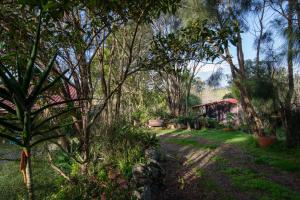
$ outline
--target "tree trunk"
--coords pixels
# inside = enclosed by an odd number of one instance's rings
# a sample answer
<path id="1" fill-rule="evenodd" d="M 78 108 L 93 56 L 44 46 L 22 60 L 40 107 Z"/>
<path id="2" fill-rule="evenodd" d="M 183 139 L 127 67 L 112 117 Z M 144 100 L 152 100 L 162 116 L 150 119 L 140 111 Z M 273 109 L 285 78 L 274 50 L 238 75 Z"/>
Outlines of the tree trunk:
<path id="1" fill-rule="evenodd" d="M 32 173 L 31 160 L 30 149 L 27 149 L 28 157 L 26 159 L 26 184 L 28 195 L 29 200 L 34 200 L 34 193 L 32 177 Z"/>
<path id="2" fill-rule="evenodd" d="M 235 83 L 238 88 L 240 92 L 241 96 L 240 101 L 241 99 L 241 105 L 246 115 L 246 118 L 249 123 L 250 126 L 252 131 L 255 136 L 264 136 L 263 128 L 263 124 L 261 120 L 258 116 L 251 102 L 251 98 L 248 93 L 246 88 L 238 81 L 235 81 Z"/>
<path id="3" fill-rule="evenodd" d="M 122 89 L 121 85 L 120 88 L 118 90 L 117 95 L 116 93 L 117 97 L 115 106 L 115 119 L 117 119 L 121 116 L 120 115 L 121 101 L 122 91 L 121 87 Z"/>
<path id="4" fill-rule="evenodd" d="M 82 173 L 86 175 L 88 174 L 88 169 L 89 157 L 90 151 L 89 153 L 90 147 L 90 138 L 88 124 L 89 120 L 88 119 L 88 113 L 89 112 L 85 111 L 84 112 L 82 115 L 82 123 L 83 147 L 83 153 L 82 151 L 84 163 L 83 164 L 81 167 Z"/>
<path id="5" fill-rule="evenodd" d="M 285 104 L 283 109 L 284 114 L 283 115 L 285 119 L 284 120 L 284 124 L 286 132 L 286 142 L 288 147 L 294 147 L 298 145 L 299 145 L 298 136 L 298 131 L 296 127 L 294 127 L 294 123 L 295 119 L 293 119 L 293 115 L 298 113 L 295 112 L 297 111 L 293 111 L 292 108 L 291 104 L 294 91 L 294 86 L 293 65 L 293 60 L 294 56 L 293 49 L 293 42 L 294 42 L 292 37 L 293 31 L 293 19 L 294 1 L 292 0 L 288 0 L 289 6 L 287 19 L 288 23 L 287 33 L 288 45 L 287 59 L 288 69 L 288 92 L 285 100 Z"/>
<path id="6" fill-rule="evenodd" d="M 286 135 L 286 141 L 287 147 L 292 148 L 299 146 L 300 146 L 300 125 L 299 123 L 300 111 L 284 110 L 284 119 Z"/>

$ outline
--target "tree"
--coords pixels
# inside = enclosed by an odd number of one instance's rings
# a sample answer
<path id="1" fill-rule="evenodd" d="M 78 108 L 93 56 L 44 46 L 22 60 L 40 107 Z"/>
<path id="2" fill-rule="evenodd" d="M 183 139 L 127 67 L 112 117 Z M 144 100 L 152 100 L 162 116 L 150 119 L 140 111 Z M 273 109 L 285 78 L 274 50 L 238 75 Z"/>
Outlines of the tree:
<path id="1" fill-rule="evenodd" d="M 177 21 L 172 18 L 169 23 L 164 25 L 168 27 L 167 30 L 159 29 L 154 40 L 151 55 L 151 63 L 159 73 L 165 82 L 165 88 L 167 95 L 167 102 L 171 115 L 177 117 L 181 115 L 188 115 L 188 102 L 193 81 L 202 66 L 200 63 L 204 60 L 204 55 L 202 49 L 198 45 L 194 45 L 190 33 L 186 33 L 184 29 L 179 26 Z"/>
<path id="2" fill-rule="evenodd" d="M 274 23 L 283 35 L 286 40 L 287 44 L 284 53 L 286 55 L 287 73 L 287 91 L 280 103 L 283 122 L 285 128 L 287 140 L 287 145 L 290 147 L 300 146 L 300 138 L 299 127 L 295 126 L 299 123 L 295 122 L 299 115 L 297 109 L 293 108 L 293 103 L 295 102 L 294 67 L 294 63 L 299 53 L 299 5 L 296 1 L 290 0 L 288 1 L 270 1 L 270 5 L 273 10 L 278 16 Z M 278 27 L 280 25 L 280 30 Z"/>
<path id="3" fill-rule="evenodd" d="M 66 71 L 56 78 L 49 78 L 50 73 L 53 68 L 56 57 L 56 53 L 52 58 L 44 70 L 38 75 L 34 72 L 42 70 L 37 64 L 38 47 L 40 39 L 41 25 L 43 17 L 42 9 L 41 11 L 40 9 L 39 20 L 36 31 L 36 35 L 32 47 L 31 53 L 29 58 L 24 73 L 20 70 L 25 67 L 21 65 L 17 62 L 15 67 L 4 63 L 6 60 L 11 59 L 10 55 L 2 55 L 0 61 L 0 75 L 3 85 L 0 89 L 1 91 L 0 95 L 1 99 L 0 103 L 0 107 L 8 112 L 6 115 L 0 118 L 0 125 L 6 128 L 8 132 L 6 133 L 0 133 L 0 136 L 13 142 L 22 148 L 22 153 L 20 166 L 24 177 L 24 181 L 27 187 L 29 199 L 34 199 L 34 193 L 32 177 L 31 158 L 31 149 L 35 146 L 43 142 L 64 136 L 62 135 L 55 134 L 54 130 L 64 127 L 67 124 L 53 124 L 52 121 L 57 118 L 68 112 L 68 109 L 64 109 L 58 113 L 48 117 L 44 117 L 44 113 L 46 110 L 62 104 L 66 104 L 66 102 L 57 102 L 47 103 L 45 97 L 46 94 L 60 81 L 61 77 L 65 75 L 67 71 Z"/>
<path id="4" fill-rule="evenodd" d="M 101 116 L 105 110 L 106 114 L 108 120 L 113 120 L 113 116 L 117 118 L 121 111 L 122 86 L 129 77 L 143 68 L 148 46 L 147 48 L 143 42 L 143 28 L 155 18 L 159 16 L 161 12 L 170 12 L 176 8 L 178 0 L 170 1 L 154 1 L 150 0 L 136 1 L 127 0 L 122 2 L 110 1 L 105 4 L 102 2 L 89 1 L 85 4 L 78 4 L 63 15 L 65 16 L 54 23 L 60 38 L 57 44 L 59 48 L 59 53 L 57 65 L 55 70 L 60 72 L 67 68 L 72 72 L 69 75 L 70 79 L 64 79 L 66 98 L 71 97 L 66 86 L 71 84 L 83 100 L 79 102 L 81 112 L 73 112 L 72 116 L 75 122 L 74 127 L 75 136 L 79 141 L 78 148 L 73 152 L 67 152 L 81 167 L 82 174 L 88 174 L 88 166 L 91 161 L 90 158 L 91 140 L 93 137 L 91 129 L 95 122 L 101 122 Z"/>

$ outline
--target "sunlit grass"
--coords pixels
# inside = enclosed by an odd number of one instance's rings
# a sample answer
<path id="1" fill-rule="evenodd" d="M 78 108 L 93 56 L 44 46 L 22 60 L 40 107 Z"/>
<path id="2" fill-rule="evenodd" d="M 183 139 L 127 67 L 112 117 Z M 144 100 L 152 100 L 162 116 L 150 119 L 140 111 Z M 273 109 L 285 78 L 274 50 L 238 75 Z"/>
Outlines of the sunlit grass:
<path id="1" fill-rule="evenodd" d="M 211 149 L 215 149 L 219 147 L 219 145 L 217 144 L 200 144 L 199 142 L 192 139 L 176 138 L 172 138 L 168 139 L 168 143 L 169 142 L 175 143 L 181 145 L 185 146 L 183 145 L 188 145 L 192 146 L 196 148 Z"/>

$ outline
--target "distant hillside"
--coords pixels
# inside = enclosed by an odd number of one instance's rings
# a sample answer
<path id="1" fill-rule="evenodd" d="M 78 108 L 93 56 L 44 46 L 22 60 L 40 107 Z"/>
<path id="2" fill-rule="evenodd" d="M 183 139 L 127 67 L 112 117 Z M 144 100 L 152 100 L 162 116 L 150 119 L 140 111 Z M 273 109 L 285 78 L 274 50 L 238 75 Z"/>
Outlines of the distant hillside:
<path id="1" fill-rule="evenodd" d="M 216 101 L 221 100 L 225 94 L 230 93 L 230 89 L 227 87 L 215 89 L 209 87 L 205 87 L 205 88 L 200 94 L 200 96 L 202 104 L 204 104 Z"/>

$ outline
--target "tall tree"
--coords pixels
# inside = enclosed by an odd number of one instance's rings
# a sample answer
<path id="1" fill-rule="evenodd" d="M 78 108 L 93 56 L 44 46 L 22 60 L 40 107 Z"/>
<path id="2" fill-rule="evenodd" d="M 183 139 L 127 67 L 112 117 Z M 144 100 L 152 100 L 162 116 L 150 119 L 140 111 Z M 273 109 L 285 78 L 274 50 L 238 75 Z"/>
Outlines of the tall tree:
<path id="1" fill-rule="evenodd" d="M 245 25 L 244 17 L 247 13 L 252 4 L 251 1 L 227 1 L 210 1 L 205 3 L 212 16 L 210 21 L 211 23 L 204 26 L 204 27 L 198 22 L 191 23 L 191 27 L 201 26 L 198 29 L 201 36 L 204 41 L 203 47 L 207 50 L 207 55 L 218 56 L 229 64 L 231 71 L 233 82 L 239 90 L 241 97 L 241 104 L 246 115 L 246 119 L 248 120 L 252 130 L 255 135 L 264 135 L 262 121 L 255 109 L 251 101 L 251 97 L 245 85 L 246 77 L 246 73 L 244 53 L 242 41 L 242 32 L 248 28 Z M 234 47 L 236 51 L 237 64 L 234 63 L 233 57 L 230 51 L 230 46 Z"/>
<path id="2" fill-rule="evenodd" d="M 34 192 L 32 176 L 31 157 L 31 149 L 40 143 L 64 136 L 65 135 L 56 134 L 55 130 L 63 127 L 66 125 L 59 123 L 53 123 L 53 120 L 61 116 L 70 110 L 65 109 L 53 115 L 45 117 L 45 113 L 47 110 L 63 104 L 66 105 L 66 101 L 47 103 L 46 95 L 51 95 L 50 89 L 54 87 L 59 81 L 61 77 L 65 75 L 66 71 L 57 77 L 49 77 L 55 62 L 56 54 L 52 58 L 43 71 L 38 73 L 42 68 L 37 62 L 38 49 L 40 38 L 42 21 L 43 17 L 42 10 L 40 10 L 39 18 L 35 37 L 33 43 L 31 52 L 25 67 L 17 61 L 15 66 L 12 66 L 9 60 L 13 58 L 9 55 L 1 55 L 0 60 L 0 77 L 3 85 L 0 89 L 0 107 L 8 113 L 0 118 L 0 125 L 6 128 L 7 133 L 0 133 L 0 136 L 13 142 L 22 148 L 20 166 L 27 188 L 29 199 L 34 199 Z M 24 73 L 19 69 L 25 69 Z"/>

